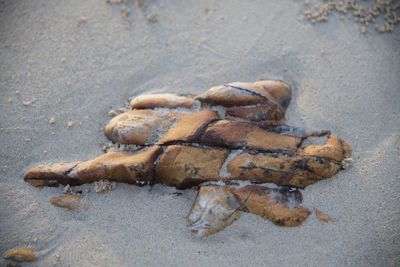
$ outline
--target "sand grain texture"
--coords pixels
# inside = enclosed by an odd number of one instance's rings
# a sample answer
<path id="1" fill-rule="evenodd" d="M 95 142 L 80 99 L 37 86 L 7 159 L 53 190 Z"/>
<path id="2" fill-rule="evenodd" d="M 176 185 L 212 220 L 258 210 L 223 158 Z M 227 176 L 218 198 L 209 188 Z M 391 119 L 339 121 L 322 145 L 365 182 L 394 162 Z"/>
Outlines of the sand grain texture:
<path id="1" fill-rule="evenodd" d="M 210 266 L 255 265 L 282 266 L 298 265 L 317 266 L 397 266 L 400 260 L 399 196 L 400 98 L 400 36 L 398 27 L 391 34 L 359 34 L 355 23 L 331 16 L 328 23 L 312 25 L 303 18 L 303 3 L 296 1 L 185 1 L 178 4 L 167 1 L 143 1 L 139 8 L 132 2 L 125 2 L 130 11 L 129 18 L 123 18 L 120 11 L 121 5 L 112 5 L 99 1 L 9 1 L 0 3 L 0 147 L 0 254 L 16 246 L 28 246 L 43 254 L 32 266 L 128 266 L 133 262 L 139 266 L 180 265 Z M 25 184 L 22 178 L 25 171 L 40 163 L 66 161 L 87 160 L 101 154 L 101 147 L 107 141 L 102 129 L 109 120 L 106 112 L 123 106 L 129 97 L 143 93 L 172 92 L 196 95 L 215 85 L 233 81 L 251 81 L 269 78 L 287 80 L 293 89 L 292 102 L 287 111 L 288 123 L 312 129 L 328 129 L 349 142 L 353 150 L 353 166 L 333 178 L 307 187 L 303 195 L 305 206 L 324 211 L 336 220 L 325 225 L 312 215 L 301 227 L 290 229 L 280 228 L 252 214 L 245 214 L 231 227 L 205 240 L 196 239 L 186 228 L 184 221 L 195 196 L 195 190 L 184 190 L 180 196 L 175 195 L 176 189 L 163 186 L 148 187 L 120 184 L 112 191 L 101 194 L 95 193 L 92 185 L 78 187 L 91 203 L 91 209 L 74 213 L 55 208 L 47 201 L 62 192 L 62 187 L 37 189 Z M 82 16 L 90 18 L 77 27 L 77 18 Z M 147 18 L 158 13 L 157 22 L 149 23 Z M 74 127 L 66 128 L 68 121 L 75 121 Z M 29 107 L 22 103 L 28 100 L 35 100 Z M 57 123 L 48 124 L 53 116 Z M 0 265 L 5 265 L 6 260 L 0 259 Z"/>

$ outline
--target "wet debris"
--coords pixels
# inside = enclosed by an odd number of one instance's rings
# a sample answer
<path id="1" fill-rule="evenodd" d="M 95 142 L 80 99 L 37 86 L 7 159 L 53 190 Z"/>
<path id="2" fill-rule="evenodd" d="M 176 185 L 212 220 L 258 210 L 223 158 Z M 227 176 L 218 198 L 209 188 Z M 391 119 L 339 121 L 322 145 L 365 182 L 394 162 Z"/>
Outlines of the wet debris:
<path id="1" fill-rule="evenodd" d="M 5 252 L 4 257 L 6 259 L 12 260 L 18 262 L 33 262 L 37 260 L 37 256 L 35 252 L 31 248 L 27 247 L 15 247 Z"/>

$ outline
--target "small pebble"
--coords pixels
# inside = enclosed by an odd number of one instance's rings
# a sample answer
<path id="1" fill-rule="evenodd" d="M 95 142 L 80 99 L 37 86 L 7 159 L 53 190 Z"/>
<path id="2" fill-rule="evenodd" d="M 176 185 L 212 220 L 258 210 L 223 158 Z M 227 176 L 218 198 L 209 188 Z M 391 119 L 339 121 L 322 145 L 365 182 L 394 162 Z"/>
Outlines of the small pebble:
<path id="1" fill-rule="evenodd" d="M 68 121 L 67 124 L 67 128 L 71 128 L 74 127 L 75 123 L 72 121 Z"/>
<path id="2" fill-rule="evenodd" d="M 32 106 L 32 105 L 34 101 L 32 100 L 25 100 L 27 101 L 23 101 L 23 105 L 26 106 Z"/>
<path id="3" fill-rule="evenodd" d="M 111 110 L 108 112 L 108 116 L 110 117 L 114 117 L 118 115 L 118 114 L 115 110 Z"/>
<path id="4" fill-rule="evenodd" d="M 79 207 L 80 203 L 80 196 L 76 195 L 71 195 L 66 194 L 58 196 L 52 198 L 50 201 L 51 204 L 57 207 L 73 210 Z"/>
<path id="5" fill-rule="evenodd" d="M 10 250 L 9 250 L 4 254 L 4 258 L 12 260 L 18 262 L 33 262 L 37 260 L 37 257 L 35 253 L 31 248 L 25 247 L 15 247 Z"/>
<path id="6" fill-rule="evenodd" d="M 56 121 L 54 117 L 51 117 L 48 122 L 50 124 L 55 124 Z"/>
<path id="7" fill-rule="evenodd" d="M 326 222 L 333 222 L 333 219 L 328 215 L 318 210 L 315 210 L 316 217 L 321 221 Z"/>
<path id="8" fill-rule="evenodd" d="M 156 23 L 158 20 L 158 14 L 154 14 L 152 15 L 147 18 L 148 22 L 152 23 Z"/>

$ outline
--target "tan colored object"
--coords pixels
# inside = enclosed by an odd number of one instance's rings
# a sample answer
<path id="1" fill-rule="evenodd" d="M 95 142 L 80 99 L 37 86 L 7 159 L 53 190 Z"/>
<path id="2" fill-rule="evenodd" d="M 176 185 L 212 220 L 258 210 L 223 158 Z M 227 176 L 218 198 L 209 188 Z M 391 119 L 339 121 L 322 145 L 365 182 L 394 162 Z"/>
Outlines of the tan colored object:
<path id="1" fill-rule="evenodd" d="M 297 191 L 292 192 L 284 188 L 272 189 L 262 185 L 230 185 L 210 184 L 201 187 L 195 200 L 187 219 L 189 228 L 193 233 L 199 236 L 207 236 L 222 230 L 231 224 L 240 217 L 240 211 L 246 211 L 260 216 L 271 221 L 276 225 L 292 227 L 302 224 L 309 215 L 310 211 L 301 205 L 302 200 L 301 193 Z"/>
<path id="2" fill-rule="evenodd" d="M 165 144 L 176 141 L 191 142 L 195 141 L 195 138 L 202 133 L 203 129 L 212 121 L 218 119 L 217 113 L 212 111 L 203 110 L 198 112 L 188 114 L 182 116 L 174 127 L 168 131 L 168 133 L 161 139 L 160 143 Z"/>
<path id="3" fill-rule="evenodd" d="M 241 118 L 246 120 L 253 121 L 266 121 L 268 122 L 281 120 L 284 116 L 285 112 L 283 108 L 277 104 L 266 100 L 268 102 L 263 104 L 258 105 L 242 106 L 236 106 L 227 108 L 226 112 L 228 116 Z"/>
<path id="4" fill-rule="evenodd" d="M 80 196 L 78 195 L 69 195 L 66 194 L 58 196 L 52 198 L 50 201 L 51 204 L 57 207 L 64 208 L 71 210 L 74 210 L 79 207 L 80 203 Z"/>
<path id="5" fill-rule="evenodd" d="M 189 214 L 187 218 L 187 223 L 190 230 L 197 236 L 207 236 L 213 234 L 222 230 L 231 224 L 240 217 L 240 210 L 243 208 L 238 200 L 232 192 L 225 187 L 219 186 L 204 186 L 200 188 Z"/>
<path id="6" fill-rule="evenodd" d="M 76 179 L 72 179 L 66 175 L 67 172 L 76 166 L 80 162 L 72 162 L 70 163 L 60 163 L 45 165 L 40 165 L 31 169 L 26 173 L 24 178 L 26 182 L 28 182 L 32 185 L 36 187 L 51 186 L 57 186 L 60 184 L 78 185 Z"/>
<path id="7" fill-rule="evenodd" d="M 219 180 L 219 173 L 223 163 L 230 151 L 226 149 L 212 148 L 204 148 L 185 146 L 177 146 L 173 145 L 168 147 L 161 156 L 156 167 L 156 182 L 180 188 L 184 188 L 194 186 L 206 181 L 214 181 Z"/>
<path id="8" fill-rule="evenodd" d="M 203 102 L 208 103 L 214 105 L 220 105 L 225 107 L 238 106 L 253 105 L 264 102 L 264 98 L 260 95 L 250 90 L 248 90 L 231 86 L 229 85 L 222 85 L 211 88 L 204 93 L 195 98 Z"/>
<path id="9" fill-rule="evenodd" d="M 134 109 L 148 109 L 160 107 L 171 108 L 193 108 L 195 105 L 195 101 L 193 98 L 181 96 L 175 94 L 165 93 L 163 94 L 156 94 L 142 95 L 134 98 L 130 103 L 131 107 Z"/>
<path id="10" fill-rule="evenodd" d="M 317 218 L 321 221 L 329 223 L 329 222 L 333 222 L 334 221 L 330 216 L 323 212 L 318 210 L 315 210 L 315 214 Z"/>
<path id="11" fill-rule="evenodd" d="M 78 162 L 43 165 L 30 169 L 25 176 L 25 180 L 35 186 L 77 185 L 99 181 L 109 181 L 142 185 L 158 183 L 176 187 L 180 189 L 200 186 L 200 190 L 188 219 L 189 227 L 200 236 L 208 235 L 216 232 L 233 223 L 240 215 L 240 211 L 251 212 L 282 226 L 295 226 L 300 224 L 309 216 L 309 211 L 301 206 L 301 195 L 299 191 L 291 191 L 289 187 L 303 188 L 320 180 L 333 177 L 339 170 L 344 168 L 351 157 L 351 149 L 348 143 L 327 131 L 311 131 L 301 128 L 291 127 L 280 123 L 291 100 L 291 92 L 285 82 L 274 80 L 265 80 L 252 83 L 243 83 L 237 82 L 215 87 L 194 98 L 169 94 L 155 94 L 136 97 L 130 102 L 133 110 L 127 111 L 111 119 L 105 129 L 106 136 L 114 142 L 109 152 L 92 160 Z M 55 205 L 73 209 L 73 204 L 77 203 L 76 196 L 60 196 L 50 201 Z M 274 183 L 282 187 L 273 189 L 259 183 Z"/>
<path id="12" fill-rule="evenodd" d="M 147 144 L 152 144 L 156 142 L 164 129 L 171 126 L 175 120 L 181 116 L 181 113 L 172 112 L 168 113 L 161 111 L 156 111 L 145 109 L 143 110 L 134 110 L 123 113 L 111 119 L 105 128 L 105 132 L 106 136 L 116 143 L 140 145 Z"/>
<path id="13" fill-rule="evenodd" d="M 119 182 L 135 184 L 144 181 L 147 183 L 152 181 L 153 177 L 153 163 L 158 154 L 162 150 L 157 146 L 142 149 L 140 153 L 126 152 L 109 152 L 93 160 L 79 163 L 66 164 L 44 165 L 30 170 L 25 176 L 25 180 L 35 186 L 49 186 L 61 184 L 79 185 L 80 184 L 89 183 L 104 179 Z"/>
<path id="14" fill-rule="evenodd" d="M 309 155 L 321 157 L 332 159 L 340 162 L 346 158 L 351 156 L 351 150 L 349 145 L 344 141 L 333 135 L 330 135 L 326 143 L 327 144 L 319 145 L 310 145 L 306 147 L 303 149 L 303 153 Z"/>
<path id="15" fill-rule="evenodd" d="M 242 152 L 229 162 L 227 166 L 228 173 L 231 174 L 224 179 L 239 180 L 249 180 L 255 182 L 269 182 L 284 185 L 288 185 L 303 188 L 310 184 L 314 183 L 319 180 L 329 178 L 335 175 L 341 167 L 341 163 L 331 159 L 313 156 L 297 154 L 292 156 L 288 155 L 283 155 L 277 156 L 269 154 Z M 323 144 L 319 146 L 326 146 Z"/>
<path id="16" fill-rule="evenodd" d="M 5 260 L 6 259 L 9 259 L 18 262 L 33 262 L 37 260 L 37 257 L 35 253 L 31 248 L 25 247 L 14 247 L 6 252 L 4 255 Z"/>
<path id="17" fill-rule="evenodd" d="M 209 126 L 201 137 L 201 143 L 206 145 L 227 146 L 233 148 L 238 148 L 242 147 L 246 148 L 266 151 L 277 150 L 291 150 L 296 151 L 301 143 L 302 139 L 297 137 L 282 135 L 262 129 L 255 125 L 247 122 L 224 120 L 220 120 Z"/>

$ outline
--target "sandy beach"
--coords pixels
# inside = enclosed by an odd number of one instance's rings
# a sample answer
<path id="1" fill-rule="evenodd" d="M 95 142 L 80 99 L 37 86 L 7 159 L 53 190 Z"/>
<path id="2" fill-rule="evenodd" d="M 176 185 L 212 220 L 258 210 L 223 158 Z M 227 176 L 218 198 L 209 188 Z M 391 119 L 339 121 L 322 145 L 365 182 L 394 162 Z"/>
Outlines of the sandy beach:
<path id="1" fill-rule="evenodd" d="M 132 1 L 122 4 L 108 4 L 104 1 L 1 1 L 0 9 L 0 254 L 16 246 L 28 246 L 38 253 L 38 261 L 20 266 L 399 266 L 400 262 L 400 156 L 400 28 L 391 33 L 378 33 L 369 28 L 364 33 L 350 18 L 341 19 L 334 13 L 326 23 L 312 24 L 304 18 L 304 1 L 285 0 L 281 1 L 144 1 L 139 7 Z M 161 185 L 140 187 L 118 183 L 113 191 L 96 193 L 91 184 L 78 187 L 89 208 L 72 212 L 52 206 L 48 201 L 63 192 L 63 187 L 36 189 L 23 181 L 23 175 L 29 168 L 42 163 L 91 159 L 103 153 L 102 148 L 108 141 L 102 130 L 110 119 L 108 112 L 124 106 L 130 97 L 146 92 L 172 92 L 196 95 L 215 85 L 238 81 L 255 81 L 261 79 L 283 79 L 291 86 L 293 97 L 286 116 L 288 124 L 317 130 L 328 129 L 348 141 L 353 148 L 353 165 L 332 178 L 307 187 L 303 192 L 305 206 L 323 211 L 335 220 L 331 223 L 320 222 L 313 213 L 301 227 L 283 228 L 252 214 L 243 214 L 239 220 L 223 231 L 207 238 L 196 238 L 186 228 L 186 218 L 196 194 L 195 189 L 179 190 Z M 0 265 L 5 266 L 12 262 L 1 258 Z"/>

